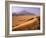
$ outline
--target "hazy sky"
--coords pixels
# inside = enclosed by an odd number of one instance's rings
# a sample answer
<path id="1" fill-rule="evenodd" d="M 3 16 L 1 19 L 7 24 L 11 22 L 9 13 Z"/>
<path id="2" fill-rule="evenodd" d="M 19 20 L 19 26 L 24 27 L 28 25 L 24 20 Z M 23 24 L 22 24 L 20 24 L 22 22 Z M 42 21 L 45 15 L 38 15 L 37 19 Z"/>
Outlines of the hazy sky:
<path id="1" fill-rule="evenodd" d="M 12 9 L 12 13 L 18 13 L 24 11 L 26 11 L 30 13 L 33 13 L 39 16 L 40 14 L 40 8 L 30 7 L 17 7 L 13 6 Z"/>

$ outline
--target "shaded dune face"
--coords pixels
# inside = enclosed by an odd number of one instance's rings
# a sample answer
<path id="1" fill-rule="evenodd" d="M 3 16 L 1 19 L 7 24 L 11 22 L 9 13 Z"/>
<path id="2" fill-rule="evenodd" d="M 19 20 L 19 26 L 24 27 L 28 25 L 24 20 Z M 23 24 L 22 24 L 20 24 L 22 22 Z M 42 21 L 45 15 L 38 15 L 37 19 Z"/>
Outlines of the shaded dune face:
<path id="1" fill-rule="evenodd" d="M 40 23 L 39 18 L 40 20 L 40 17 L 33 15 L 21 15 L 23 16 L 19 15 L 17 16 L 12 16 L 12 23 L 13 27 L 12 25 L 13 29 L 11 30 L 15 31 L 24 30 L 37 30 L 40 24 L 38 23 Z"/>

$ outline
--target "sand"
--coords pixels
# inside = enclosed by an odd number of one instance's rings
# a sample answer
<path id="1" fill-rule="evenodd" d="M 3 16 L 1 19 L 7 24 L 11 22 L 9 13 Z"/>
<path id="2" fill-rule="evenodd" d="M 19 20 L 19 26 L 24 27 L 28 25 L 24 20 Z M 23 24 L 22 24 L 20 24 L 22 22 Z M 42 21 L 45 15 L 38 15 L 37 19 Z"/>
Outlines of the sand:
<path id="1" fill-rule="evenodd" d="M 16 16 L 12 16 L 12 26 L 14 29 L 14 31 L 19 30 L 32 30 L 33 29 L 34 30 L 35 28 L 36 30 L 39 25 L 39 21 L 37 17 L 39 16 L 27 15 L 18 15 Z M 33 22 L 33 20 L 34 20 L 34 21 Z M 30 22 L 29 23 L 29 21 L 30 21 Z M 34 24 L 35 24 L 35 25 L 34 26 Z M 32 26 L 33 26 L 33 27 L 32 28 Z"/>

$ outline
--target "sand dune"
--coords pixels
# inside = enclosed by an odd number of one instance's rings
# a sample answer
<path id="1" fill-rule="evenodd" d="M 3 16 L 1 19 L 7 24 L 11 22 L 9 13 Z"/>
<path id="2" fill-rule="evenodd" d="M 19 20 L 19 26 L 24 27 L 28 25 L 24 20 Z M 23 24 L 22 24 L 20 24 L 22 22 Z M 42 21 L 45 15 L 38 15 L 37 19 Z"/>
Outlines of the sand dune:
<path id="1" fill-rule="evenodd" d="M 38 28 L 40 24 L 38 23 L 40 23 L 39 18 L 40 20 L 39 16 L 29 15 L 21 15 L 23 16 L 19 15 L 21 16 L 12 16 L 12 26 L 13 24 L 12 28 L 13 26 L 13 31 L 20 30 L 33 30 Z"/>

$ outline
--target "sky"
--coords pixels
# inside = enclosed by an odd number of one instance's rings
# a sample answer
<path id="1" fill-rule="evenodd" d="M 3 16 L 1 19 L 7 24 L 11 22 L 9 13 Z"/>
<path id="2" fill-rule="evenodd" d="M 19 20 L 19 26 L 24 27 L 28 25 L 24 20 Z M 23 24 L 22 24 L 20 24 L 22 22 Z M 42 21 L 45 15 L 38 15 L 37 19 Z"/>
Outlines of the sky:
<path id="1" fill-rule="evenodd" d="M 40 15 L 40 8 L 32 7 L 19 7 L 13 6 L 12 9 L 12 13 L 16 13 L 17 14 L 23 11 L 30 12 L 28 13 L 33 13 L 38 16 Z"/>

